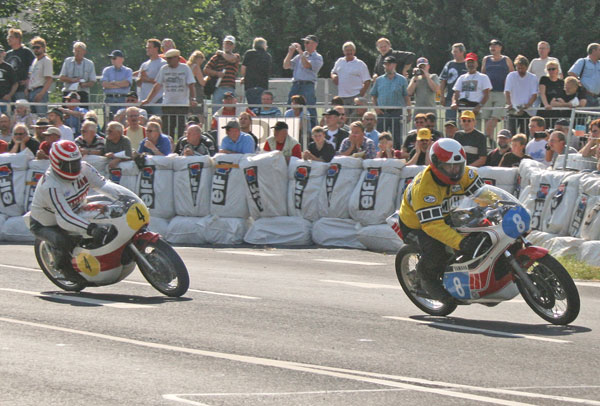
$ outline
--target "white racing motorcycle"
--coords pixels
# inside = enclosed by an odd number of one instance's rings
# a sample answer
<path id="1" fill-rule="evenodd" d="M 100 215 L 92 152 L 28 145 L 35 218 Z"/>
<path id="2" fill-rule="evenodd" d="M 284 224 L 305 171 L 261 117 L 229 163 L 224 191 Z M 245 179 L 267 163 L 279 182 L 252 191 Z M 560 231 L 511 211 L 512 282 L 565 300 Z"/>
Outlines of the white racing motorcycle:
<path id="1" fill-rule="evenodd" d="M 102 286 L 116 283 L 126 278 L 134 270 L 136 262 L 146 280 L 156 289 L 165 295 L 178 298 L 187 292 L 189 285 L 189 276 L 185 265 L 174 249 L 157 234 L 146 230 L 151 216 L 146 206 L 139 197 L 132 193 L 120 195 L 115 201 L 103 195 L 90 196 L 78 212 L 81 216 L 94 223 L 115 225 L 117 232 L 116 237 L 104 245 L 98 245 L 91 239 L 75 236 L 77 243 L 72 253 L 71 263 L 75 269 L 87 282 L 76 282 L 66 279 L 64 273 L 56 267 L 53 251 L 61 247 L 53 247 L 47 242 L 39 239 L 35 240 L 35 253 L 37 261 L 45 275 L 56 285 L 65 291 L 80 291 L 87 286 Z"/>
<path id="2" fill-rule="evenodd" d="M 396 273 L 403 290 L 412 302 L 423 311 L 431 315 L 444 316 L 454 311 L 457 306 L 476 303 L 492 306 L 513 298 L 520 293 L 528 305 L 540 316 L 548 322 L 559 325 L 565 325 L 575 321 L 580 309 L 580 299 L 575 283 L 564 267 L 543 248 L 531 245 L 525 238 L 530 228 L 530 214 L 516 198 L 503 190 L 486 184 L 472 196 L 463 198 L 458 207 L 452 210 L 447 220 L 450 226 L 463 234 L 477 233 L 481 238 L 480 243 L 471 257 L 454 252 L 443 275 L 443 284 L 456 303 L 444 303 L 431 299 L 421 287 L 416 267 L 420 257 L 417 242 L 409 238 L 405 239 L 400 231 L 397 214 L 390 216 L 388 223 L 407 244 L 401 248 L 396 257 Z"/>

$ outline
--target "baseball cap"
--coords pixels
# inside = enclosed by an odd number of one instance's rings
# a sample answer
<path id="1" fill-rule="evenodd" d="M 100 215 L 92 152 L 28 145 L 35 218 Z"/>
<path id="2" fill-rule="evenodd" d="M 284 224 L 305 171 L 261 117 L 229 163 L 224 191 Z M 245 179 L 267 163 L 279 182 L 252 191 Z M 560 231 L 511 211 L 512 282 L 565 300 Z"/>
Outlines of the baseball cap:
<path id="1" fill-rule="evenodd" d="M 229 120 L 226 125 L 221 128 L 227 129 L 234 128 L 240 129 L 240 125 L 238 121 L 234 120 Z"/>
<path id="2" fill-rule="evenodd" d="M 67 96 L 67 100 L 74 98 L 75 99 L 80 100 L 80 97 L 78 93 L 76 92 L 70 92 Z"/>
<path id="3" fill-rule="evenodd" d="M 48 119 L 43 117 L 38 119 L 33 127 L 49 127 L 50 125 L 49 121 L 47 120 Z"/>
<path id="4" fill-rule="evenodd" d="M 386 58 L 385 56 L 383 63 L 397 63 L 397 61 L 395 57 L 393 56 L 387 56 Z"/>
<path id="5" fill-rule="evenodd" d="M 422 140 L 430 140 L 432 136 L 431 131 L 427 128 L 422 128 L 418 130 L 417 135 L 417 141 Z"/>
<path id="6" fill-rule="evenodd" d="M 478 57 L 476 53 L 470 52 L 472 53 L 467 53 L 466 58 L 465 56 L 465 61 L 473 60 L 474 61 L 478 61 Z"/>
<path id="7" fill-rule="evenodd" d="M 490 39 L 489 45 L 498 45 L 503 46 L 502 42 L 501 41 L 496 39 L 492 39 L 491 41 Z"/>
<path id="8" fill-rule="evenodd" d="M 49 113 L 53 113 L 57 115 L 62 119 L 63 117 L 63 112 L 59 109 L 55 107 L 50 110 Z"/>
<path id="9" fill-rule="evenodd" d="M 51 126 L 42 133 L 44 135 L 57 135 L 60 139 L 61 135 L 61 132 L 59 128 Z"/>
<path id="10" fill-rule="evenodd" d="M 287 123 L 282 121 L 278 121 L 272 128 L 276 130 L 287 129 L 289 128 Z"/>
<path id="11" fill-rule="evenodd" d="M 230 92 L 225 92 L 223 95 L 223 99 L 229 98 L 233 98 L 235 97 L 234 93 Z"/>
<path id="12" fill-rule="evenodd" d="M 427 64 L 428 66 L 429 62 L 428 59 L 424 57 L 419 57 L 416 62 L 416 66 L 422 65 L 423 64 Z"/>
<path id="13" fill-rule="evenodd" d="M 236 41 L 235 37 L 231 35 L 226 35 L 223 41 L 224 42 L 230 42 L 234 44 L 236 43 Z"/>
<path id="14" fill-rule="evenodd" d="M 496 136 L 498 137 L 502 137 L 511 138 L 512 136 L 512 134 L 510 130 L 506 129 L 503 129 L 499 131 Z"/>
<path id="15" fill-rule="evenodd" d="M 472 119 L 474 120 L 476 118 L 474 113 L 473 112 L 469 110 L 464 110 L 466 111 L 463 111 L 460 117 L 461 119 L 464 118 Z"/>
<path id="16" fill-rule="evenodd" d="M 107 56 L 112 57 L 124 57 L 124 55 L 122 51 L 120 50 L 114 50 Z"/>
<path id="17" fill-rule="evenodd" d="M 451 120 L 449 121 L 448 121 L 444 123 L 444 127 L 450 126 L 457 127 L 457 125 L 455 121 Z"/>
<path id="18" fill-rule="evenodd" d="M 319 42 L 318 39 L 319 38 L 315 35 L 314 35 L 310 34 L 312 35 L 308 35 L 300 40 L 305 41 L 313 41 L 317 43 Z"/>
<path id="19" fill-rule="evenodd" d="M 177 49 L 170 49 L 164 54 L 165 58 L 178 57 L 180 56 L 180 51 Z"/>
<path id="20" fill-rule="evenodd" d="M 324 116 L 331 115 L 340 116 L 340 113 L 336 110 L 332 108 L 328 108 L 323 114 Z"/>

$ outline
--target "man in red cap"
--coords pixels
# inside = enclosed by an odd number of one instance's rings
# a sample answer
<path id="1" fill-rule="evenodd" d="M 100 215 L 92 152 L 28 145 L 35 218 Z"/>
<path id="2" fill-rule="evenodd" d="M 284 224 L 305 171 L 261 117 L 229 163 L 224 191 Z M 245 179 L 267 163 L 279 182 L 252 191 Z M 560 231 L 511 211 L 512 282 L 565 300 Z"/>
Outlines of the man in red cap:
<path id="1" fill-rule="evenodd" d="M 468 72 L 460 76 L 456 81 L 453 88 L 454 92 L 453 101 L 451 107 L 454 111 L 460 108 L 467 108 L 478 114 L 482 107 L 488 99 L 492 86 L 488 76 L 477 71 L 478 65 L 478 58 L 476 53 L 468 53 L 465 59 Z"/>

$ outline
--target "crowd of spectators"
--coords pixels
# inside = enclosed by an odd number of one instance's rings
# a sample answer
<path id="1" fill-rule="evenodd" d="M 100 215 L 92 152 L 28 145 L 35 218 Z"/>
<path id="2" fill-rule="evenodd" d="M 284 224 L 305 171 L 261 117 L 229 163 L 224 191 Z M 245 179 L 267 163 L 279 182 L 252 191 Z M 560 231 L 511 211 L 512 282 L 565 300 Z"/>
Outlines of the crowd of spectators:
<path id="1" fill-rule="evenodd" d="M 320 118 L 317 114 L 315 86 L 324 60 L 318 52 L 319 38 L 309 34 L 290 45 L 281 65 L 292 72 L 292 83 L 287 102 L 290 108 L 283 112 L 275 103 L 275 95 L 269 88 L 272 60 L 266 39 L 258 37 L 242 56 L 236 52 L 236 37 L 225 35 L 221 48 L 209 58 L 197 49 L 186 60 L 170 38 L 146 40 L 146 59 L 136 71 L 125 65 L 125 52 L 117 49 L 109 53 L 110 63 L 102 69 L 101 84 L 105 103 L 110 104 L 111 120 L 101 120 L 89 109 L 90 89 L 96 82 L 95 62 L 85 58 L 87 45 L 79 41 L 73 44 L 73 56 L 64 60 L 57 79 L 62 83 L 63 106 L 48 106 L 49 94 L 53 81 L 53 62 L 46 52 L 47 42 L 37 35 L 25 46 L 21 29 L 9 29 L 7 38 L 8 52 L 0 46 L 0 153 L 31 153 L 39 159 L 45 159 L 50 145 L 58 139 L 74 140 L 84 154 L 108 156 L 111 166 L 140 155 L 211 155 L 216 152 L 233 153 L 280 150 L 285 156 L 328 161 L 335 155 L 374 158 L 405 159 L 408 164 L 427 165 L 429 148 L 439 137 L 451 137 L 463 144 L 469 166 L 515 166 L 523 159 L 534 159 L 551 166 L 559 154 L 579 152 L 586 157 L 599 156 L 600 120 L 593 121 L 579 145 L 567 145 L 568 117 L 572 108 L 600 106 L 600 43 L 589 44 L 586 57 L 579 58 L 563 75 L 559 60 L 550 56 L 550 43 L 539 41 L 537 57 L 531 60 L 521 54 L 512 60 L 505 55 L 502 42 L 496 38 L 489 41 L 489 54 L 481 57 L 458 42 L 451 46 L 451 58 L 439 74 L 433 73 L 427 57 L 393 49 L 388 38 L 380 38 L 375 45 L 379 54 L 372 70 L 357 55 L 356 45 L 349 40 L 341 46 L 342 56 L 336 61 L 329 75 L 338 92 Z M 289 117 L 301 118 L 299 126 L 308 125 L 312 140 L 304 149 L 285 121 Z M 278 119 L 261 140 L 253 133 L 252 120 L 256 117 Z M 203 131 L 203 100 L 212 97 L 213 111 L 209 126 L 212 131 Z M 438 96 L 440 105 L 446 107 L 443 134 L 437 128 Z M 237 76 L 244 87 L 245 104 L 241 104 L 234 90 Z M 226 124 L 219 129 L 220 117 L 228 117 Z M 131 107 L 121 108 L 113 103 L 129 103 Z M 505 122 L 507 127 L 497 131 L 499 122 Z M 217 135 L 219 130 L 225 130 L 221 140 Z"/>

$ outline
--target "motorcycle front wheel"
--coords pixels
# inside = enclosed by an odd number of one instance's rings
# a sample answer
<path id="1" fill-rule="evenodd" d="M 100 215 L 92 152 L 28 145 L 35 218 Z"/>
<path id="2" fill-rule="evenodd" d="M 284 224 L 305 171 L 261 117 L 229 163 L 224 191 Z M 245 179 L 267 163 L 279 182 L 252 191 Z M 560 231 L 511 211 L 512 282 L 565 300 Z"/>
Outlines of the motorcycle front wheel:
<path id="1" fill-rule="evenodd" d="M 167 296 L 172 297 L 179 297 L 186 293 L 189 287 L 189 275 L 185 264 L 173 248 L 161 238 L 154 242 L 150 242 L 143 250 L 139 250 L 150 266 L 149 267 L 137 258 L 136 262 L 141 272 L 147 281 L 157 290 Z"/>
<path id="2" fill-rule="evenodd" d="M 532 309 L 536 313 L 545 320 L 553 324 L 560 325 L 566 325 L 574 321 L 578 315 L 580 310 L 580 299 L 577 288 L 572 278 L 562 264 L 550 255 L 546 255 L 533 263 L 527 270 L 527 274 L 532 283 L 540 290 L 540 294 L 537 298 L 528 290 L 526 285 L 517 278 L 517 285 L 521 294 L 526 302 Z"/>
<path id="3" fill-rule="evenodd" d="M 445 304 L 439 301 L 424 297 L 419 294 L 420 286 L 419 279 L 416 268 L 420 257 L 417 247 L 410 245 L 406 245 L 401 248 L 396 257 L 395 265 L 397 277 L 403 290 L 408 297 L 418 308 L 427 313 L 434 316 L 445 316 L 453 312 L 457 306 L 456 304 Z"/>
<path id="4" fill-rule="evenodd" d="M 57 268 L 55 257 L 51 244 L 44 240 L 36 239 L 34 247 L 35 256 L 38 263 L 43 272 L 51 282 L 63 290 L 67 291 L 78 292 L 84 289 L 86 286 L 85 284 L 69 280 L 66 274 L 61 270 Z"/>

